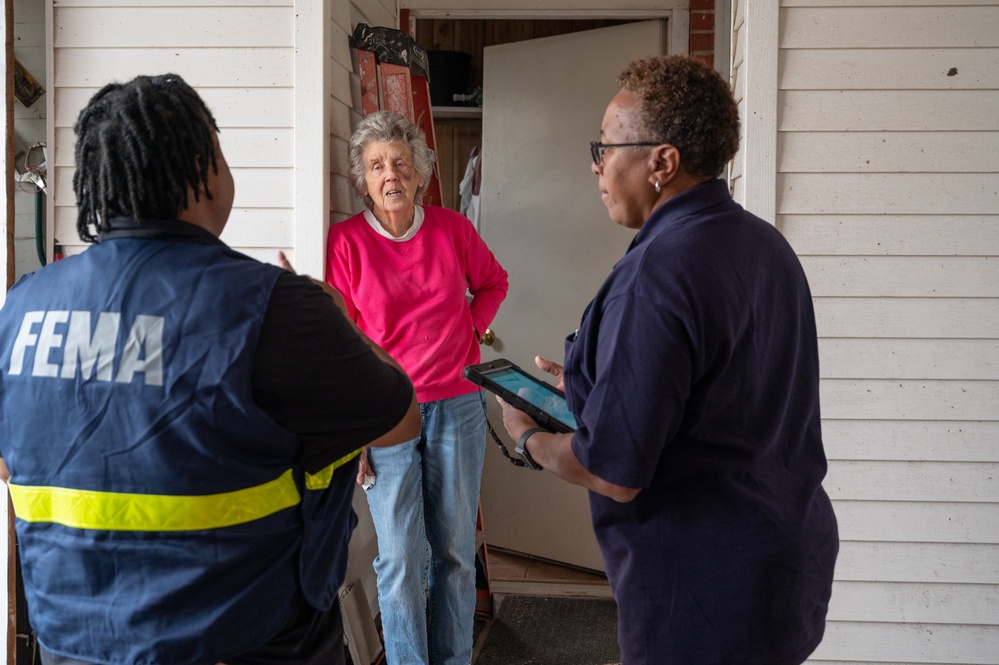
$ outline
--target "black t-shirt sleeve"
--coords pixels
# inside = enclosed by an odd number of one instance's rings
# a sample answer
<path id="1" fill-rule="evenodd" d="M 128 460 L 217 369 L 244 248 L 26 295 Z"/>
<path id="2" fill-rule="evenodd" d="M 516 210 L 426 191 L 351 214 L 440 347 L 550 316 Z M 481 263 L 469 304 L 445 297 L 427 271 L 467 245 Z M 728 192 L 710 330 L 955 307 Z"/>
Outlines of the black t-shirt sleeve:
<path id="1" fill-rule="evenodd" d="M 403 418 L 412 400 L 412 387 L 405 375 L 383 362 L 356 332 L 328 295 L 307 278 L 289 273 L 280 277 L 272 293 L 265 316 L 255 356 L 252 377 L 252 392 L 255 402 L 280 424 L 298 435 L 303 445 L 302 463 L 306 472 L 313 473 L 389 431 Z"/>

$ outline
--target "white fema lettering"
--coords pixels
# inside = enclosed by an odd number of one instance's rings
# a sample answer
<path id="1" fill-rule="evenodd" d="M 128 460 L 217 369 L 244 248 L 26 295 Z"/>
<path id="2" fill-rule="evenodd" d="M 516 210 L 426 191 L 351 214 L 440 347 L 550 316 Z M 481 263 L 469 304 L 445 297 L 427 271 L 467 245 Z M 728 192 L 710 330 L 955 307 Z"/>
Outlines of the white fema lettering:
<path id="1" fill-rule="evenodd" d="M 34 356 L 31 368 L 31 376 L 75 379 L 78 370 L 85 381 L 93 376 L 100 381 L 112 381 L 121 315 L 116 312 L 100 312 L 91 335 L 91 313 L 86 311 L 30 311 L 24 315 L 11 355 L 9 374 L 19 376 L 24 368 L 26 351 L 34 347 Z M 163 386 L 162 356 L 163 316 L 136 315 L 118 359 L 118 370 L 113 381 L 129 384 L 136 373 L 143 373 L 145 385 Z M 52 350 L 62 349 L 62 363 L 51 362 Z"/>

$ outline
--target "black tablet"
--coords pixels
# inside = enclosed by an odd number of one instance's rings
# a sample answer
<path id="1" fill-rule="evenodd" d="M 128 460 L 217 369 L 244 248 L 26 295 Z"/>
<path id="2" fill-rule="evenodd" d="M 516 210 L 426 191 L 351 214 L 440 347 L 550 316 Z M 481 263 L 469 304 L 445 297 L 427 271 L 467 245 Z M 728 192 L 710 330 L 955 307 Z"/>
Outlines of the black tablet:
<path id="1" fill-rule="evenodd" d="M 502 397 L 506 402 L 530 415 L 542 426 L 554 432 L 564 433 L 574 431 L 577 425 L 574 417 L 568 407 L 564 395 L 553 386 L 532 376 L 513 363 L 505 359 L 498 359 L 493 361 L 469 366 L 464 369 L 464 376 L 472 382 Z"/>

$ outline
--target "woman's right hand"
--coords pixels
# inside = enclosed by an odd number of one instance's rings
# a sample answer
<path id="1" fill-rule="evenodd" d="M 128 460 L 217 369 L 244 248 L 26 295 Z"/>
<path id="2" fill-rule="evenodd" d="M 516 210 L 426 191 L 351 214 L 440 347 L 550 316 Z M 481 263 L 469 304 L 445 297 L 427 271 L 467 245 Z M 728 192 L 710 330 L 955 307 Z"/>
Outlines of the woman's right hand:
<path id="1" fill-rule="evenodd" d="M 563 367 L 555 362 L 545 359 L 540 356 L 535 356 L 535 362 L 536 366 L 543 371 L 556 377 L 558 381 L 556 388 L 564 394 L 565 391 L 563 377 Z"/>
<path id="2" fill-rule="evenodd" d="M 343 296 L 331 285 L 324 281 L 309 277 L 311 281 L 321 288 L 330 296 L 338 308 L 350 319 Z M 283 252 L 278 250 L 278 266 L 293 274 L 297 274 L 295 270 Z"/>

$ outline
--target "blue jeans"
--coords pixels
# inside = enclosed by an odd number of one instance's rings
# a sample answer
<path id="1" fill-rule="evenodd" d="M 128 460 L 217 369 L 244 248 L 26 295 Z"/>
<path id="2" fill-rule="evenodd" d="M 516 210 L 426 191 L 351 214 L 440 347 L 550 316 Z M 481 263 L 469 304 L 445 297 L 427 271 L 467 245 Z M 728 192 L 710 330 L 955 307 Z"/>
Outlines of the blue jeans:
<path id="1" fill-rule="evenodd" d="M 420 405 L 424 429 L 420 438 L 396 446 L 369 449 L 368 456 L 377 481 L 366 493 L 377 536 L 379 553 L 374 562 L 388 665 L 470 665 L 473 627 L 476 598 L 475 551 L 475 527 L 485 447 L 486 409 L 482 391 Z"/>

